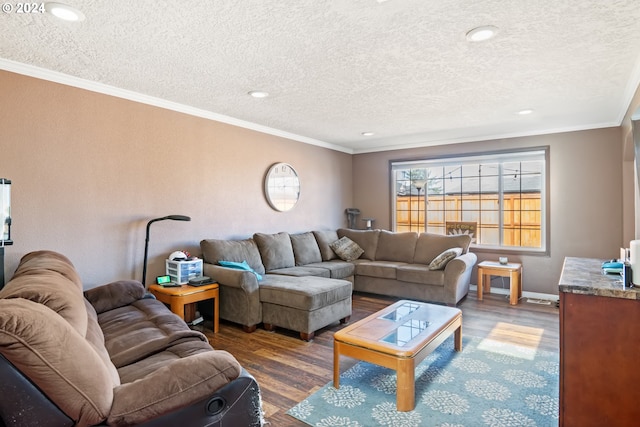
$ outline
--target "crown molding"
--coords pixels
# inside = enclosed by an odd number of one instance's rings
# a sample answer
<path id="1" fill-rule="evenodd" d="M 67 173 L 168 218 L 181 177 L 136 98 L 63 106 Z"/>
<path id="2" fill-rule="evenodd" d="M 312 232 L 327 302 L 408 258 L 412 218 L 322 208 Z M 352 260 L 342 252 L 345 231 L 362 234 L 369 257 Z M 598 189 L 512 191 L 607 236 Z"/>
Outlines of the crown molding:
<path id="1" fill-rule="evenodd" d="M 157 107 L 182 113 L 235 126 L 308 144 L 346 153 L 353 154 L 353 150 L 337 145 L 258 124 L 178 103 L 97 82 L 84 79 L 58 72 L 18 62 L 0 58 L 0 69 L 11 72 L 57 83 L 94 92 L 112 96 Z"/>
<path id="2" fill-rule="evenodd" d="M 419 136 L 414 141 L 396 145 L 387 144 L 357 149 L 353 149 L 243 120 L 136 92 L 46 69 L 27 64 L 0 58 L 0 69 L 48 81 L 120 98 L 215 121 L 303 143 L 349 154 L 361 154 L 419 148 L 442 145 L 485 141 L 562 133 L 620 126 L 625 115 L 627 114 L 640 83 L 640 61 L 638 61 L 626 88 L 623 102 L 616 122 L 566 127 L 537 131 L 517 132 L 489 135 L 474 136 L 459 138 L 447 138 L 440 140 L 421 140 Z M 632 117 L 633 121 L 640 118 L 640 108 Z"/>
<path id="3" fill-rule="evenodd" d="M 608 122 L 604 123 L 587 125 L 573 126 L 536 131 L 516 132 L 488 135 L 474 136 L 462 138 L 456 138 L 428 141 L 421 141 L 396 145 L 391 145 L 359 149 L 353 150 L 353 154 L 360 154 L 398 150 L 412 149 L 436 146 L 452 144 L 493 141 L 495 140 L 517 138 L 546 135 L 573 132 L 600 129 L 620 126 L 620 122 Z"/>

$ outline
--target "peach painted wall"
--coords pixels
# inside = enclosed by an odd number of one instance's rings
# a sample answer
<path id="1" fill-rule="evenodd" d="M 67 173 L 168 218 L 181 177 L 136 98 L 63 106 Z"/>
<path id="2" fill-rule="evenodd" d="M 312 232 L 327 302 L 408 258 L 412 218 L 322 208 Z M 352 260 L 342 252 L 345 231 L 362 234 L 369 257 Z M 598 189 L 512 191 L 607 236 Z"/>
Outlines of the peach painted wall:
<path id="1" fill-rule="evenodd" d="M 550 146 L 550 256 L 540 256 L 505 254 L 512 260 L 523 264 L 523 291 L 557 295 L 557 285 L 565 256 L 605 258 L 616 257 L 624 241 L 628 248 L 628 241 L 623 240 L 622 153 L 623 142 L 620 127 L 596 130 L 497 140 L 355 155 L 353 160 L 354 192 L 354 207 L 360 208 L 363 216 L 376 218 L 375 227 L 387 229 L 391 228 L 389 161 L 457 154 L 466 154 L 515 148 Z M 476 251 L 480 262 L 486 259 L 497 260 L 498 253 Z M 477 284 L 475 269 L 471 284 Z"/>
<path id="2" fill-rule="evenodd" d="M 151 231 L 148 279 L 164 273 L 164 260 L 171 251 L 183 249 L 199 254 L 199 241 L 205 238 L 246 238 L 254 232 L 303 231 L 346 226 L 344 209 L 352 205 L 352 155 L 135 102 L 0 70 L 0 176 L 12 180 L 12 237 L 16 244 L 6 248 L 6 275 L 9 280 L 21 256 L 30 251 L 42 249 L 56 250 L 68 256 L 76 266 L 87 288 L 117 279 L 142 278 L 145 226 L 149 219 L 174 214 L 192 216 L 192 222 L 165 221 L 152 224 Z M 300 202 L 293 210 L 283 213 L 272 210 L 263 196 L 263 180 L 269 166 L 277 162 L 288 162 L 298 170 L 302 186 Z"/>

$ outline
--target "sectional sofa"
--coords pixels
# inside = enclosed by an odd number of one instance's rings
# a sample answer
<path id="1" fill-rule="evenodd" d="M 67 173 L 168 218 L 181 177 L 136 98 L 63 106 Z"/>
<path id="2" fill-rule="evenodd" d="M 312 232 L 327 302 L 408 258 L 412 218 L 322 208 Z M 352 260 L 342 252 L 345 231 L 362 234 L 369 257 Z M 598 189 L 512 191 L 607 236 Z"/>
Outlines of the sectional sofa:
<path id="1" fill-rule="evenodd" d="M 277 326 L 299 332 L 304 340 L 312 339 L 315 331 L 335 322 L 347 322 L 351 313 L 351 294 L 353 290 L 452 305 L 456 304 L 468 294 L 471 272 L 478 258 L 468 250 L 471 239 L 468 235 L 446 236 L 428 233 L 403 232 L 397 233 L 381 230 L 341 230 L 314 231 L 291 234 L 284 232 L 272 234 L 257 233 L 251 238 L 236 240 L 206 239 L 201 241 L 204 274 L 216 280 L 220 286 L 220 318 L 241 324 L 247 332 L 253 332 L 261 322 L 270 331 Z"/>

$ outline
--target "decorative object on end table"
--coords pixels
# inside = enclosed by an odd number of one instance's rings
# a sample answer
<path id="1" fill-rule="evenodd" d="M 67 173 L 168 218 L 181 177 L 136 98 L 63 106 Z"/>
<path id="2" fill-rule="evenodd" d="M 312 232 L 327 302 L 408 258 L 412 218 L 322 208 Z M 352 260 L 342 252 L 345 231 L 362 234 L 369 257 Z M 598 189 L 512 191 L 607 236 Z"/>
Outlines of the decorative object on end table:
<path id="1" fill-rule="evenodd" d="M 145 246 L 143 266 L 142 284 L 146 287 L 146 276 L 148 253 L 148 248 L 150 231 L 150 227 L 152 223 L 165 220 L 187 221 L 191 221 L 190 217 L 182 215 L 169 215 L 167 216 L 153 219 L 148 222 L 146 226 Z"/>

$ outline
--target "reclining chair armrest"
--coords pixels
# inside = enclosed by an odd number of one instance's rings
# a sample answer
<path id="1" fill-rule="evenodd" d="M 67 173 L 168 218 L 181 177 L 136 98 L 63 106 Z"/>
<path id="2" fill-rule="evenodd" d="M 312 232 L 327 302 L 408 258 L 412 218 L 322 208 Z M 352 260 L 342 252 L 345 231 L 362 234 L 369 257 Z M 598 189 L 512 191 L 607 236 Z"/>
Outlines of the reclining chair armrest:
<path id="1" fill-rule="evenodd" d="M 259 385 L 252 375 L 243 368 L 239 376 L 206 398 L 152 420 L 139 424 L 142 427 L 164 427 L 170 425 L 188 425 L 213 427 L 234 426 L 260 427 L 264 424 Z"/>

